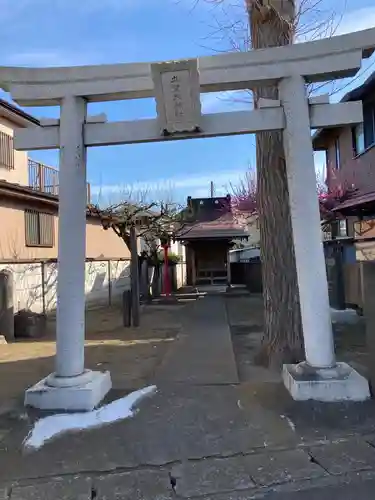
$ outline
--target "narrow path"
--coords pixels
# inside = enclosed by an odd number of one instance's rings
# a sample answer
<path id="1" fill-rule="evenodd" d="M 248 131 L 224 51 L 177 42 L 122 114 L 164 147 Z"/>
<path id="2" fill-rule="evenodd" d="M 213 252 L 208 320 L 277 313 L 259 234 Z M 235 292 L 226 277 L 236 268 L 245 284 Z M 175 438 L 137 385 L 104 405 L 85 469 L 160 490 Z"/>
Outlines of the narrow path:
<path id="1" fill-rule="evenodd" d="M 155 383 L 166 382 L 170 383 L 177 382 L 202 385 L 221 384 L 234 384 L 239 383 L 235 358 L 232 345 L 230 329 L 228 324 L 224 298 L 219 295 L 213 295 L 200 299 L 188 306 L 184 312 L 181 333 L 165 357 L 155 375 Z"/>

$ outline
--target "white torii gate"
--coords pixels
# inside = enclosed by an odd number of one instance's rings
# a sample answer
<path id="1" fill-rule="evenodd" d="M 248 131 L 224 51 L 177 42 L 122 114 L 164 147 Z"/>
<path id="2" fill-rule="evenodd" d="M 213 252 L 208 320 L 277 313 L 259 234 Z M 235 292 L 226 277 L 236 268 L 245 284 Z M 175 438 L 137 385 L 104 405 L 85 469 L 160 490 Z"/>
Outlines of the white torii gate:
<path id="1" fill-rule="evenodd" d="M 0 67 L 0 86 L 11 93 L 13 99 L 22 106 L 61 106 L 60 120 L 42 120 L 42 126 L 15 131 L 15 147 L 20 150 L 60 149 L 59 221 L 57 334 L 56 341 L 57 347 L 55 372 L 26 391 L 25 404 L 44 409 L 90 410 L 100 402 L 111 387 L 110 374 L 84 370 L 85 252 L 86 210 L 86 147 L 138 143 L 255 133 L 267 130 L 283 130 L 293 234 L 305 348 L 306 361 L 298 365 L 284 365 L 283 376 L 285 384 L 294 398 L 333 401 L 346 399 L 363 400 L 369 397 L 368 382 L 349 366 L 335 360 L 325 264 L 321 235 L 319 210 L 311 135 L 311 128 L 332 127 L 354 124 L 362 122 L 362 102 L 329 104 L 328 95 L 307 99 L 305 83 L 355 76 L 363 60 L 375 51 L 375 28 L 342 36 L 290 46 L 221 55 L 170 63 L 146 63 L 36 69 Z M 200 115 L 200 93 L 244 89 L 270 84 L 279 86 L 279 101 L 261 100 L 258 110 Z M 86 115 L 86 102 L 110 101 L 146 97 L 156 97 L 158 119 L 107 123 L 104 115 L 91 117 Z"/>

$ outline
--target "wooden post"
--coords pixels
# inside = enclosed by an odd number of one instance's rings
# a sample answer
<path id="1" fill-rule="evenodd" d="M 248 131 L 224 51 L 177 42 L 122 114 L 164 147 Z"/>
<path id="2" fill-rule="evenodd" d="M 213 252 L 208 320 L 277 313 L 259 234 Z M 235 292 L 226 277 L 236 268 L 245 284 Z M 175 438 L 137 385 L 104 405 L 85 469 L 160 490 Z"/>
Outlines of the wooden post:
<path id="1" fill-rule="evenodd" d="M 132 314 L 133 326 L 138 327 L 140 323 L 140 314 L 139 291 L 139 279 L 138 258 L 137 239 L 136 230 L 133 225 L 130 229 L 131 270 L 131 282 L 132 304 Z"/>
<path id="2" fill-rule="evenodd" d="M 344 310 L 346 308 L 345 301 L 346 303 L 345 294 L 345 283 L 343 271 L 343 246 L 340 241 L 336 241 L 334 250 L 335 270 L 335 279 L 337 288 L 335 296 L 336 300 L 335 307 L 340 310 Z"/>
<path id="3" fill-rule="evenodd" d="M 171 293 L 171 290 L 169 272 L 169 261 L 168 254 L 169 244 L 167 243 L 163 246 L 164 252 L 164 265 L 163 272 L 164 270 L 163 279 L 163 292 L 167 298 Z"/>
<path id="4" fill-rule="evenodd" d="M 45 267 L 45 263 L 43 260 L 41 263 L 41 278 L 42 284 L 41 282 L 42 288 L 42 301 L 43 315 L 46 315 L 46 290 Z"/>
<path id="5" fill-rule="evenodd" d="M 111 271 L 111 260 L 109 260 L 108 263 L 108 303 L 110 307 L 112 304 L 112 290 Z"/>
<path id="6" fill-rule="evenodd" d="M 14 341 L 14 318 L 13 295 L 13 275 L 11 271 L 7 270 L 1 270 L 0 273 L 0 335 L 4 335 L 5 339 L 8 341 Z"/>
<path id="7" fill-rule="evenodd" d="M 196 287 L 197 276 L 196 273 L 196 256 L 194 247 L 191 247 L 191 268 L 192 282 L 192 286 L 195 287 Z"/>
<path id="8" fill-rule="evenodd" d="M 232 280 L 231 271 L 230 252 L 230 247 L 228 247 L 227 252 L 227 288 L 229 289 L 231 288 Z"/>
<path id="9" fill-rule="evenodd" d="M 132 297 L 131 290 L 126 290 L 123 292 L 122 299 L 122 304 L 123 322 L 123 326 L 126 327 L 130 327 L 131 325 L 132 306 L 131 301 L 132 303 Z"/>
<path id="10" fill-rule="evenodd" d="M 90 204 L 91 202 L 91 187 L 90 183 L 87 183 L 87 203 Z"/>
<path id="11" fill-rule="evenodd" d="M 360 263 L 360 267 L 362 278 L 363 300 L 363 309 L 366 326 L 366 341 L 368 357 L 367 356 L 368 378 L 369 378 L 372 395 L 374 395 L 375 385 L 375 336 L 374 332 L 375 322 L 375 263 L 370 261 L 363 261 Z"/>

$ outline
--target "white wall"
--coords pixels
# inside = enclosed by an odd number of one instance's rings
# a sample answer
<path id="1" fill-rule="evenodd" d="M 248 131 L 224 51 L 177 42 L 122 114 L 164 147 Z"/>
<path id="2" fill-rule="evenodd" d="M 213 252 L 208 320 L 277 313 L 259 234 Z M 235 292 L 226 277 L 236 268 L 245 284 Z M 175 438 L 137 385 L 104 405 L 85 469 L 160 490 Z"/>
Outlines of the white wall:
<path id="1" fill-rule="evenodd" d="M 186 285 L 186 250 L 185 246 L 180 243 L 182 242 L 177 241 L 171 243 L 170 252 L 176 254 L 180 256 L 180 263 L 176 264 L 176 268 L 177 288 L 181 288 L 181 287 Z"/>
<path id="2" fill-rule="evenodd" d="M 56 309 L 57 263 L 29 263 L 27 264 L 0 264 L 0 269 L 9 269 L 13 274 L 13 291 L 14 309 L 16 313 L 19 310 L 26 309 L 38 313 L 43 313 L 43 290 L 44 296 L 45 308 L 47 312 Z M 109 288 L 111 288 L 111 295 L 113 302 L 119 300 L 123 291 L 130 288 L 130 261 L 88 261 L 86 264 L 86 279 L 85 283 L 86 297 L 86 304 L 104 303 L 108 303 L 109 297 Z M 44 287 L 42 278 L 43 272 L 44 268 Z"/>
<path id="3" fill-rule="evenodd" d="M 230 262 L 238 262 L 247 261 L 247 260 L 252 258 L 259 257 L 260 255 L 260 249 L 258 248 L 246 248 L 235 250 L 230 251 Z"/>
<path id="4" fill-rule="evenodd" d="M 180 287 L 186 286 L 187 283 L 186 262 L 182 262 L 178 264 L 177 263 L 176 268 L 176 269 L 177 288 L 182 288 Z"/>

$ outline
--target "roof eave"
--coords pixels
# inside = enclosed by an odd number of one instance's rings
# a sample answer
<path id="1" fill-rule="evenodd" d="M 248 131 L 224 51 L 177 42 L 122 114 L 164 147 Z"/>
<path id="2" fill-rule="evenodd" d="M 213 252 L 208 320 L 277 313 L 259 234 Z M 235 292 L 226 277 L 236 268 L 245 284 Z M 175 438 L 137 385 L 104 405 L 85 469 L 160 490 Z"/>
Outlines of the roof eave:
<path id="1" fill-rule="evenodd" d="M 236 232 L 231 233 L 225 232 L 219 232 L 221 231 L 212 232 L 206 231 L 208 232 L 202 232 L 202 234 L 198 234 L 191 232 L 189 235 L 189 232 L 179 234 L 175 236 L 175 240 L 181 240 L 214 239 L 248 239 L 249 235 L 246 233 L 240 232 L 242 233 Z"/>
<path id="2" fill-rule="evenodd" d="M 21 127 L 29 127 L 29 125 L 40 126 L 39 120 L 31 115 L 25 112 L 21 109 L 7 102 L 0 98 L 0 115 L 8 119 L 8 120 Z"/>
<path id="3" fill-rule="evenodd" d="M 375 91 L 375 70 L 361 85 L 353 89 L 348 92 L 341 98 L 339 102 L 347 102 L 357 100 L 361 100 L 367 94 Z M 325 150 L 326 148 L 324 141 L 320 142 L 322 133 L 330 129 L 322 128 L 324 129 L 319 129 L 313 134 L 312 138 L 314 150 L 317 151 Z"/>

